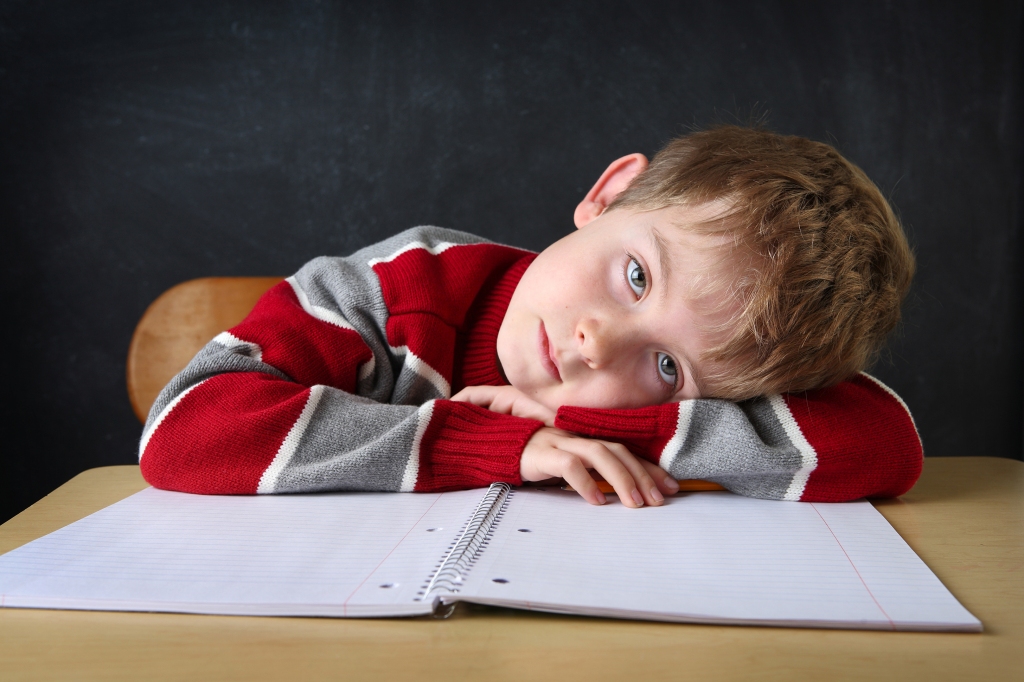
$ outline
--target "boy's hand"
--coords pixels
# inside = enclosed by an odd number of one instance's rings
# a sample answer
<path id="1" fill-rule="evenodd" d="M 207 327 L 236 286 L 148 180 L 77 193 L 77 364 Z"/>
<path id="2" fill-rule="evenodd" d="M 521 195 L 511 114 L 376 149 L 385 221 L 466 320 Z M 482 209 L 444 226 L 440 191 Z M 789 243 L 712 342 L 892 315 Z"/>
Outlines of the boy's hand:
<path id="1" fill-rule="evenodd" d="M 512 386 L 468 386 L 453 396 L 450 400 L 468 402 L 495 412 L 542 421 L 548 426 L 553 426 L 555 415 L 554 411 L 529 398 Z"/>
<path id="2" fill-rule="evenodd" d="M 553 478 L 563 478 L 591 504 L 605 504 L 606 498 L 587 469 L 593 469 L 611 484 L 623 505 L 636 508 L 645 505 L 662 505 L 665 494 L 671 495 L 679 491 L 676 481 L 657 465 L 635 457 L 621 444 L 576 436 L 560 429 L 541 427 L 528 442 L 521 457 L 520 476 L 525 481 L 538 481 Z"/>

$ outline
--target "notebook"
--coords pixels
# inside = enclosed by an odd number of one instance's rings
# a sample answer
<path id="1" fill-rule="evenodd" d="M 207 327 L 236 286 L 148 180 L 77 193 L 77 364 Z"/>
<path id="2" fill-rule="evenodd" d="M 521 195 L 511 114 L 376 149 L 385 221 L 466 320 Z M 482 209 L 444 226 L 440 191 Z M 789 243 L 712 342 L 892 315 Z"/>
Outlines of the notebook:
<path id="1" fill-rule="evenodd" d="M 571 614 L 681 622 L 869 629 L 981 631 L 981 623 L 961 605 L 877 511 L 867 502 L 828 504 L 763 501 L 720 492 L 677 495 L 660 507 L 630 509 L 615 503 L 595 507 L 556 487 L 515 489 L 497 483 L 488 489 L 431 494 L 357 493 L 238 497 L 198 496 L 150 488 L 0 557 L 0 606 L 11 607 L 178 612 L 210 614 L 355 617 L 406 616 L 432 614 L 460 601 Z"/>

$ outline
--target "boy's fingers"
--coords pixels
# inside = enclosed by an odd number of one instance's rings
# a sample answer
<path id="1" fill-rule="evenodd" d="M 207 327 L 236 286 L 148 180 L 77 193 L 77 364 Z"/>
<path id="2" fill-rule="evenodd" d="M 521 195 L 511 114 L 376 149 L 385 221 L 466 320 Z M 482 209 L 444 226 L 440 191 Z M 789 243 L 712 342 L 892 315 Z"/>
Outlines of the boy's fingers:
<path id="1" fill-rule="evenodd" d="M 523 479 L 531 480 L 551 476 L 562 477 L 587 500 L 593 504 L 604 504 L 605 498 L 587 469 L 592 469 L 607 481 L 625 506 L 634 507 L 663 504 L 665 493 L 672 494 L 679 489 L 668 485 L 666 473 L 658 467 L 634 456 L 621 444 L 578 437 L 552 429 L 541 429 L 534 438 L 544 441 L 539 452 L 540 461 L 531 457 Z M 524 465 L 528 462 L 524 455 Z"/>
<path id="2" fill-rule="evenodd" d="M 601 441 L 585 439 L 576 439 L 585 444 L 587 464 L 600 474 L 613 488 L 623 504 L 630 507 L 642 507 L 648 500 L 639 489 L 633 474 L 620 457 L 609 448 L 609 444 Z"/>
<path id="3" fill-rule="evenodd" d="M 510 409 L 510 413 L 523 417 L 535 419 L 544 422 L 548 427 L 553 424 L 555 415 L 554 411 L 526 397 L 519 397 L 514 402 L 514 406 Z"/>
<path id="4" fill-rule="evenodd" d="M 452 401 L 470 403 L 494 412 L 543 421 L 548 427 L 554 424 L 555 412 L 549 408 L 527 397 L 512 387 L 508 386 L 499 387 L 487 386 L 471 386 L 463 389 L 451 397 Z"/>
<path id="5" fill-rule="evenodd" d="M 555 437 L 553 445 L 564 455 L 551 473 L 563 478 L 586 498 L 597 504 L 603 504 L 605 499 L 587 469 L 593 469 L 611 484 L 623 503 L 628 506 L 638 506 L 631 494 L 635 486 L 627 470 L 618 459 L 599 441 L 576 437 L 569 435 Z M 584 487 L 577 489 L 577 481 Z"/>
<path id="6" fill-rule="evenodd" d="M 644 460 L 637 458 L 622 444 L 611 442 L 599 441 L 620 461 L 627 470 L 632 478 L 637 490 L 642 497 L 643 503 L 656 506 L 664 503 L 664 496 L 655 480 L 643 465 Z"/>
<path id="7" fill-rule="evenodd" d="M 494 397 L 493 390 L 487 390 L 494 387 L 480 386 L 470 386 L 464 388 L 450 398 L 452 401 L 463 402 L 468 402 L 475 405 L 483 407 L 489 407 Z"/>
<path id="8" fill-rule="evenodd" d="M 656 495 L 644 495 L 634 477 L 634 473 L 629 469 L 624 461 L 632 461 L 637 476 L 648 479 L 646 487 L 650 489 L 654 487 L 641 466 L 637 464 L 634 457 L 622 445 L 596 440 L 571 436 L 559 439 L 558 448 L 578 455 L 586 467 L 593 469 L 609 483 L 619 498 L 621 503 L 629 507 L 641 507 L 647 504 L 661 504 Z"/>
<path id="9" fill-rule="evenodd" d="M 598 487 L 596 482 L 578 457 L 570 453 L 566 453 L 571 459 L 560 474 L 562 478 L 586 500 L 592 504 L 599 505 L 605 504 L 606 498 Z"/>
<path id="10" fill-rule="evenodd" d="M 679 490 L 679 486 L 676 480 L 663 469 L 659 466 L 646 460 L 638 458 L 638 460 L 654 481 L 658 488 L 664 495 L 668 496 L 676 494 Z"/>

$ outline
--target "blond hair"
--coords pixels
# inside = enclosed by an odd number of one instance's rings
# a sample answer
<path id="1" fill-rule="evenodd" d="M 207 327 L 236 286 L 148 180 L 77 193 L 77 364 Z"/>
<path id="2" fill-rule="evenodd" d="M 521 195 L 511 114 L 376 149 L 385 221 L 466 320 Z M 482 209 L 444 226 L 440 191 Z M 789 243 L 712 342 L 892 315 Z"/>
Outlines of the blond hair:
<path id="1" fill-rule="evenodd" d="M 734 264 L 743 264 L 729 287 L 735 310 L 721 341 L 701 354 L 700 386 L 708 397 L 741 400 L 770 393 L 803 391 L 837 383 L 870 366 L 900 318 L 900 307 L 916 267 L 906 237 L 889 203 L 864 172 L 827 144 L 759 129 L 723 126 L 689 134 L 669 142 L 607 209 L 654 210 L 671 206 L 721 202 L 726 212 L 694 229 L 728 236 Z"/>

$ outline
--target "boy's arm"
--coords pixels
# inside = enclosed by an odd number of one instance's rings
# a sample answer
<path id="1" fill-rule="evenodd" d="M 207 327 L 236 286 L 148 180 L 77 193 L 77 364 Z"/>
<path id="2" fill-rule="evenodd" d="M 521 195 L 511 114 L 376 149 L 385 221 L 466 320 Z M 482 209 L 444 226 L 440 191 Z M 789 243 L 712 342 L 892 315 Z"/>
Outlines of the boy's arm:
<path id="1" fill-rule="evenodd" d="M 717 400 L 694 400 L 635 410 L 596 410 L 564 406 L 558 411 L 555 426 L 582 435 L 621 442 L 636 454 L 658 464 L 678 479 L 710 479 L 739 494 L 770 499 L 837 502 L 867 497 L 893 497 L 907 492 L 920 475 L 923 453 L 921 443 L 909 411 L 895 393 L 870 376 L 862 374 L 836 386 L 800 394 L 776 395 L 736 404 Z"/>
<path id="2" fill-rule="evenodd" d="M 143 476 L 156 487 L 196 493 L 239 494 L 333 490 L 431 491 L 482 486 L 497 481 L 520 484 L 520 458 L 524 445 L 543 423 L 444 399 L 431 382 L 410 369 L 416 358 L 395 353 L 382 336 L 357 331 L 350 321 L 318 304 L 306 282 L 291 278 L 269 291 L 241 324 L 210 342 L 158 397 L 145 427 L 139 450 Z M 436 397 L 407 404 L 390 404 L 379 399 L 398 393 Z"/>

